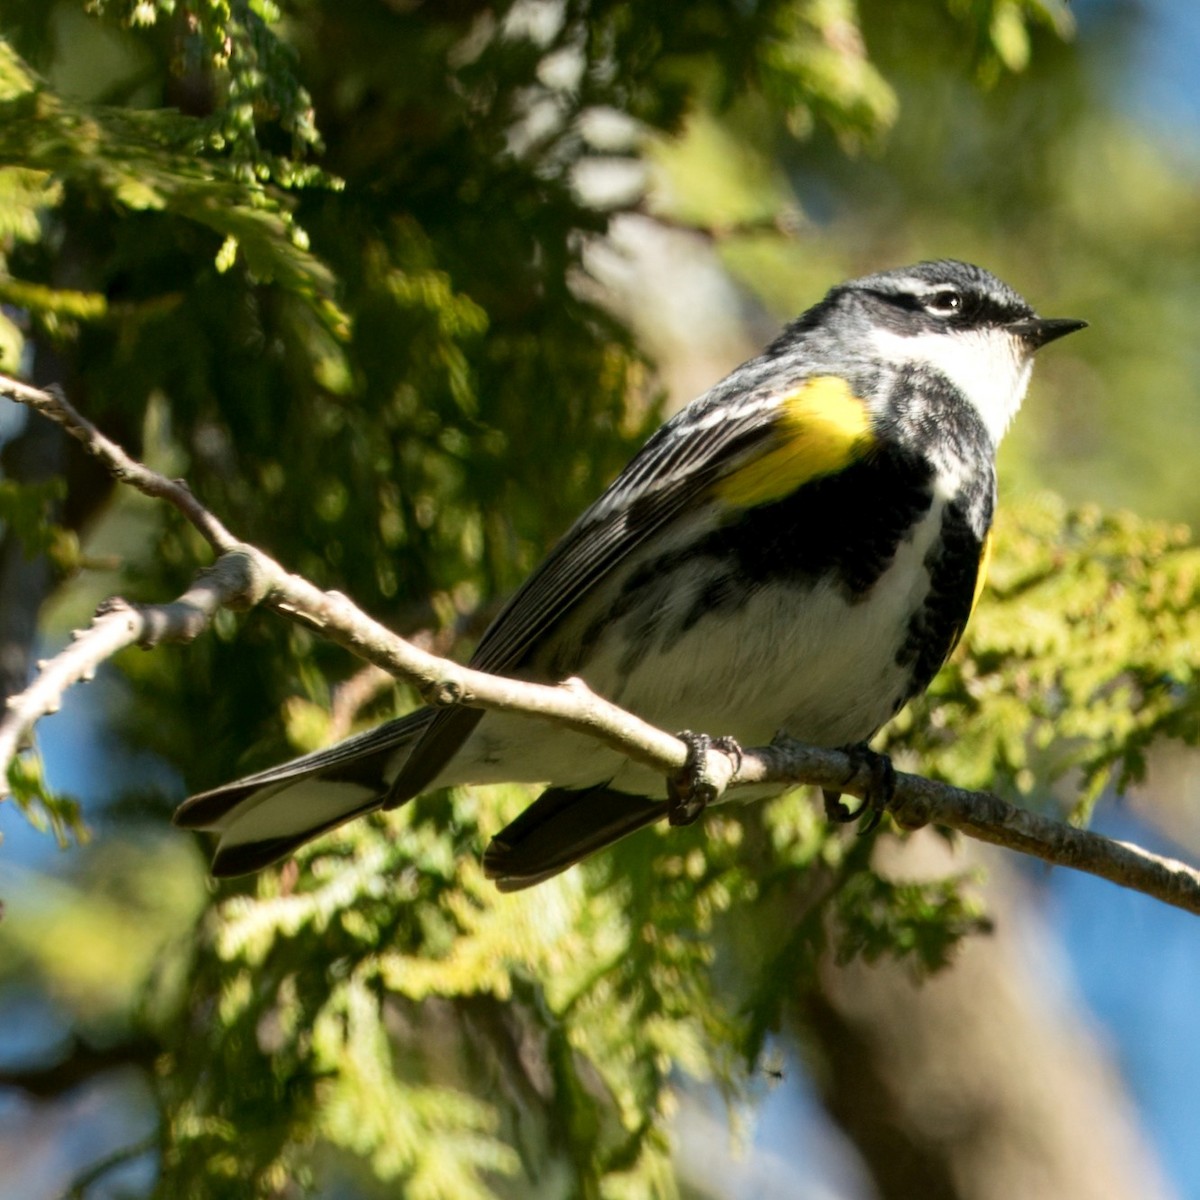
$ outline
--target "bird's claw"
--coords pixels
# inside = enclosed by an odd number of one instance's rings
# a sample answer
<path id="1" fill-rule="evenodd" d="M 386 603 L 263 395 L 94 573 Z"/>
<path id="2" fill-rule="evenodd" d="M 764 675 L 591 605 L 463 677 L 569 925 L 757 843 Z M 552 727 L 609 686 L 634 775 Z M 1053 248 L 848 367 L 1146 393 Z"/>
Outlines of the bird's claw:
<path id="1" fill-rule="evenodd" d="M 742 750 L 737 741 L 730 737 L 712 738 L 705 734 L 685 730 L 675 734 L 687 747 L 687 760 L 676 775 L 668 779 L 667 810 L 668 821 L 673 826 L 682 826 L 695 823 L 709 803 L 715 800 L 720 790 L 708 776 L 706 764 L 708 749 L 717 749 L 729 755 L 734 761 L 735 774 L 742 761 Z"/>
<path id="2" fill-rule="evenodd" d="M 852 761 L 852 770 L 847 776 L 847 782 L 863 768 L 871 775 L 866 797 L 856 809 L 849 808 L 836 790 L 822 789 L 827 820 L 838 823 L 851 823 L 861 820 L 858 836 L 865 836 L 877 828 L 894 795 L 896 787 L 895 769 L 889 757 L 872 750 L 863 743 L 842 748 Z"/>

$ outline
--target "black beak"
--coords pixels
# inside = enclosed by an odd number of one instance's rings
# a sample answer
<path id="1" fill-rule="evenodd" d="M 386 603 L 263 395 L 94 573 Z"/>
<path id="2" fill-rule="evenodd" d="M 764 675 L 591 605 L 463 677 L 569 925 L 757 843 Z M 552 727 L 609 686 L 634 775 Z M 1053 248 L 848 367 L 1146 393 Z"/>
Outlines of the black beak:
<path id="1" fill-rule="evenodd" d="M 1087 327 L 1087 321 L 1075 319 L 1060 319 L 1029 317 L 1012 322 L 1006 327 L 1013 333 L 1021 337 L 1035 350 L 1066 335 Z"/>

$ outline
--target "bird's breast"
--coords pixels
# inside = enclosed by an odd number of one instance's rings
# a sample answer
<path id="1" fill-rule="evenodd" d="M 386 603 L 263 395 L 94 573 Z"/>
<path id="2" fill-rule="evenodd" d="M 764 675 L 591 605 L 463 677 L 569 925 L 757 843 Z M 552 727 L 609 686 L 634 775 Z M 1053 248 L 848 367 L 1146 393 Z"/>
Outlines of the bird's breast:
<path id="1" fill-rule="evenodd" d="M 778 502 L 712 518 L 708 526 L 646 552 L 580 628 L 578 670 L 595 689 L 666 728 L 694 728 L 736 736 L 750 744 L 768 739 L 780 728 L 817 743 L 838 744 L 867 738 L 930 679 L 952 647 L 970 612 L 981 547 L 958 475 L 942 474 L 918 456 L 899 453 L 860 464 L 804 487 Z"/>
<path id="2" fill-rule="evenodd" d="M 981 552 L 978 518 L 961 471 L 943 472 L 915 460 L 879 465 L 877 472 L 848 470 L 777 503 L 732 513 L 694 512 L 617 571 L 547 641 L 548 656 L 530 672 L 546 679 L 581 674 L 593 689 L 661 727 L 735 736 L 746 746 L 765 743 L 781 729 L 815 744 L 840 745 L 867 739 L 930 680 L 952 648 L 970 613 Z M 625 760 L 596 741 L 516 716 L 488 714 L 459 759 L 462 775 L 442 782 L 529 778 L 575 788 L 611 780 Z"/>
<path id="3" fill-rule="evenodd" d="M 582 672 L 592 686 L 621 704 L 668 728 L 694 728 L 738 737 L 748 744 L 762 743 L 782 727 L 803 740 L 837 745 L 865 738 L 888 719 L 910 695 L 915 658 L 907 650 L 913 621 L 926 605 L 932 579 L 928 565 L 944 520 L 944 501 L 935 501 L 894 543 L 888 555 L 879 546 L 857 561 L 862 588 L 847 586 L 847 576 L 837 572 L 721 582 L 701 561 L 677 568 L 605 638 Z"/>

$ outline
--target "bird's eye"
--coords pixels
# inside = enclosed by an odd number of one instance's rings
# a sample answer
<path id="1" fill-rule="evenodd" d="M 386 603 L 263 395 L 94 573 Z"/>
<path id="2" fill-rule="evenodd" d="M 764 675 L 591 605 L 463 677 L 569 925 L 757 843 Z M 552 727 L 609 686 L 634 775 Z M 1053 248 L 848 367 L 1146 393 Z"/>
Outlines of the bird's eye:
<path id="1" fill-rule="evenodd" d="M 958 291 L 951 289 L 943 289 L 928 296 L 924 301 L 925 308 L 931 313 L 941 316 L 949 316 L 961 311 L 963 307 L 963 297 Z"/>

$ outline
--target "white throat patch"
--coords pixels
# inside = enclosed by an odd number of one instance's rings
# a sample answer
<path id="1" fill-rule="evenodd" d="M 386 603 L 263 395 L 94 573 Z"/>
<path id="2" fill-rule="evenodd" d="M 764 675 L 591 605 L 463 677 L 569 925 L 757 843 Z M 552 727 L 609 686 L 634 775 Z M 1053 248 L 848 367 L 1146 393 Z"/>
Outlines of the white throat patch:
<path id="1" fill-rule="evenodd" d="M 944 374 L 974 407 L 997 446 L 1022 403 L 1032 371 L 1032 353 L 1019 337 L 1002 329 L 986 329 L 904 336 L 882 329 L 873 330 L 871 337 L 883 358 L 893 362 L 905 361 L 925 366 Z"/>

